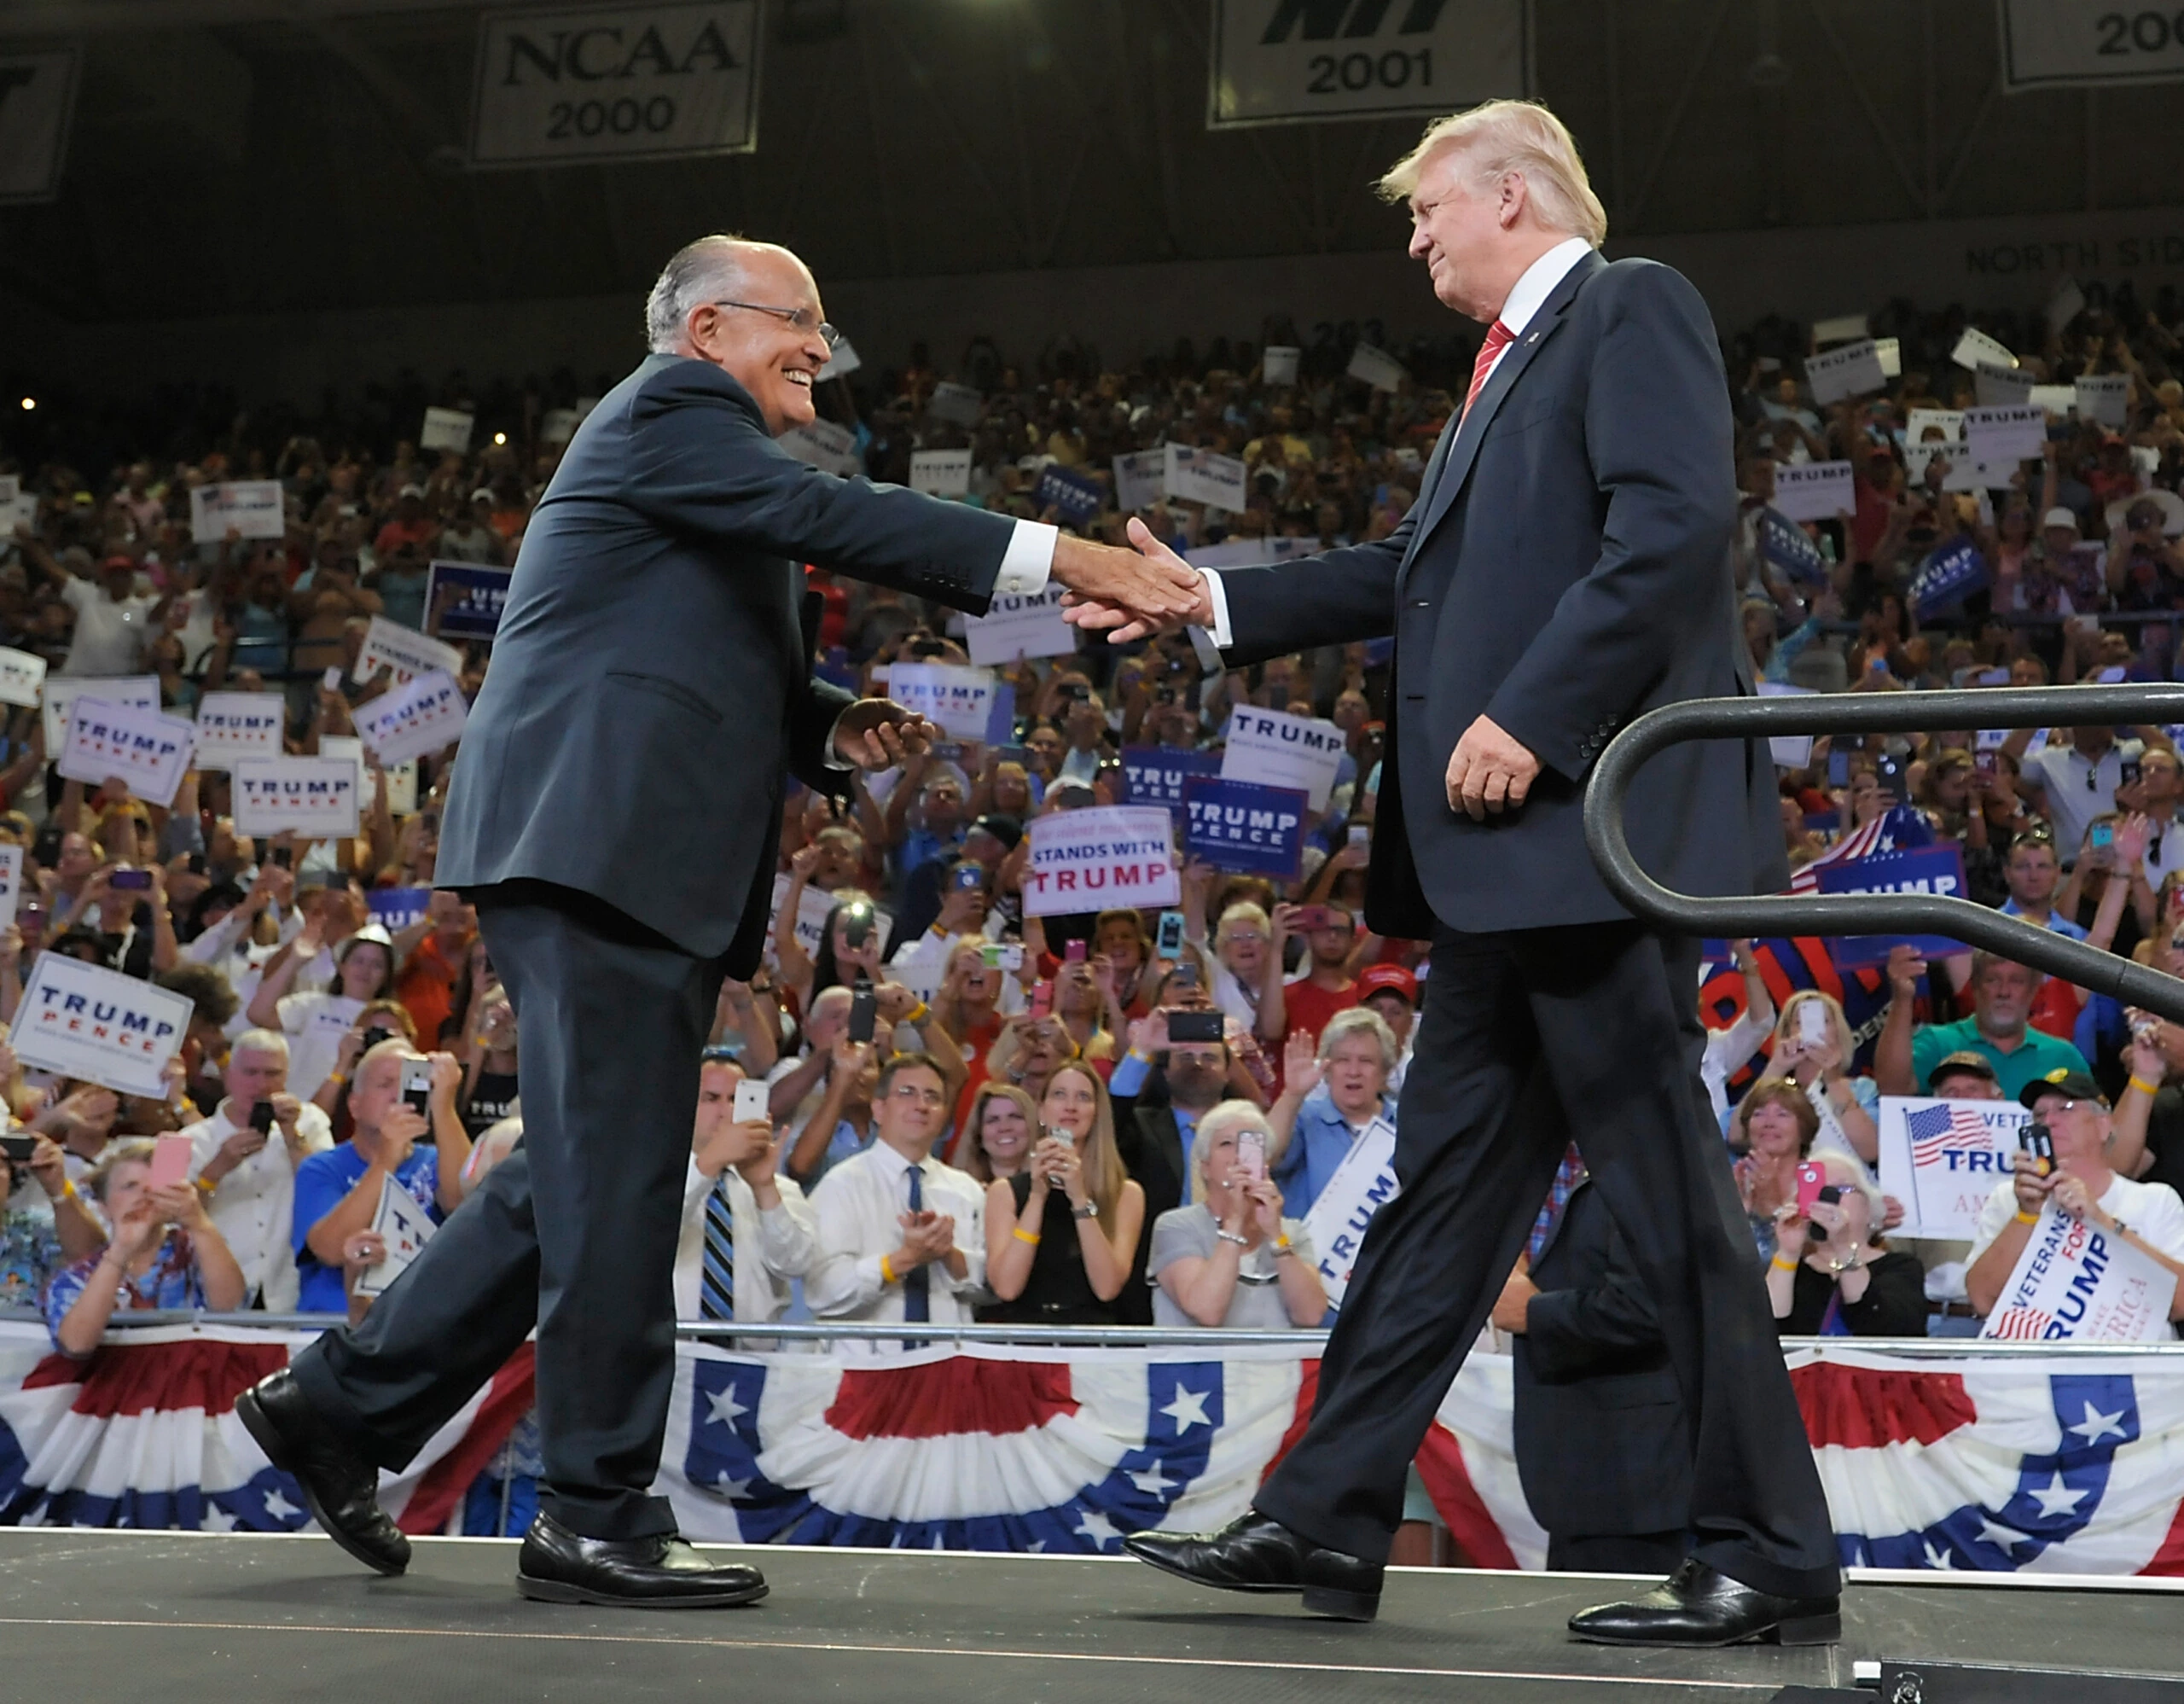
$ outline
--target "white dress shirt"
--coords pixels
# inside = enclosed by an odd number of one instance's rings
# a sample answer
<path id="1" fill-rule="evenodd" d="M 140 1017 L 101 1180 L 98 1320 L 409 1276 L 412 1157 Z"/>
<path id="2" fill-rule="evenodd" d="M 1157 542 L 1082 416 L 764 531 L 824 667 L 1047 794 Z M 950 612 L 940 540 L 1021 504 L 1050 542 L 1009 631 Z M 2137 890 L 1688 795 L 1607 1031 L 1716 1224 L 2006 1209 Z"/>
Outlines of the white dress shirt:
<path id="1" fill-rule="evenodd" d="M 247 1296 L 261 1296 L 267 1311 L 293 1310 L 299 1297 L 299 1282 L 292 1239 L 294 1170 L 284 1137 L 277 1125 L 262 1148 L 219 1179 L 207 1201 L 208 1216 L 231 1250 L 246 1281 Z M 186 1126 L 179 1132 L 193 1141 L 190 1176 L 194 1181 L 229 1138 L 247 1126 L 247 1108 L 236 1108 L 231 1099 L 224 1100 L 212 1118 Z M 333 1146 L 330 1121 L 320 1108 L 306 1102 L 298 1120 L 299 1135 L 307 1152 L 324 1152 Z M 230 1115 L 235 1109 L 245 1112 L 245 1122 L 238 1125 Z"/>
<path id="2" fill-rule="evenodd" d="M 761 1211 L 750 1184 L 731 1167 L 726 1172 L 735 1249 L 733 1279 L 734 1315 L 738 1322 L 770 1323 L 779 1319 L 790 1305 L 790 1279 L 806 1276 L 819 1259 L 816 1217 L 799 1185 L 786 1176 L 775 1179 L 781 1199 L 775 1208 Z M 686 1321 L 701 1319 L 701 1282 L 706 1228 L 706 1204 L 717 1179 L 702 1174 L 694 1159 L 688 1163 L 673 1278 L 677 1317 Z"/>
<path id="3" fill-rule="evenodd" d="M 904 1319 L 901 1278 L 889 1284 L 880 1271 L 880 1259 L 903 1245 L 900 1216 L 909 1211 L 909 1160 L 884 1142 L 875 1141 L 870 1148 L 831 1167 L 812 1193 L 810 1202 L 816 1218 L 822 1260 L 805 1278 L 804 1296 L 814 1314 L 822 1318 L 887 1322 Z M 967 1174 L 930 1156 L 920 1163 L 923 1207 L 954 1218 L 954 1247 L 965 1257 L 965 1277 L 957 1281 L 943 1261 L 927 1263 L 930 1321 L 941 1324 L 967 1322 L 985 1288 L 984 1187 Z M 890 1352 L 897 1346 L 888 1341 L 845 1341 L 839 1347 L 843 1354 Z"/>
<path id="4" fill-rule="evenodd" d="M 1583 237 L 1571 236 L 1546 251 L 1525 270 L 1511 290 L 1496 317 L 1510 334 L 1509 343 L 1496 353 L 1487 371 L 1490 375 L 1563 278 L 1593 247 Z M 1216 571 L 1201 570 L 1215 617 L 1205 630 L 1215 648 L 1224 648 L 1233 643 L 1233 634 L 1222 576 Z"/>

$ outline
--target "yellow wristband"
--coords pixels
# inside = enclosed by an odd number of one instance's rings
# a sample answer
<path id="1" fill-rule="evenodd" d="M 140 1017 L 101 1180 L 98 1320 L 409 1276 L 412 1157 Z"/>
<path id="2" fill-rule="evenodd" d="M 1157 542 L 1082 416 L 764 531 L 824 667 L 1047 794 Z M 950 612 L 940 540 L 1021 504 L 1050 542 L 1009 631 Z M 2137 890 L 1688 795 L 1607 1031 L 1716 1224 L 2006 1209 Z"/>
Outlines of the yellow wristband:
<path id="1" fill-rule="evenodd" d="M 2015 1222 L 2027 1225 L 2036 1225 L 2038 1222 L 2037 1215 L 2028 1213 L 2021 1210 L 2015 1214 Z"/>
<path id="2" fill-rule="evenodd" d="M 1277 1255 L 1292 1252 L 1292 1247 L 1291 1240 L 1285 1233 L 1277 1236 L 1273 1245 L 1274 1251 Z"/>
<path id="3" fill-rule="evenodd" d="M 1783 1271 L 1794 1272 L 1801 1263 L 1794 1259 L 1786 1261 L 1779 1253 L 1773 1257 L 1771 1264 L 1774 1268 Z"/>
<path id="4" fill-rule="evenodd" d="M 921 999 L 904 1016 L 900 1021 L 915 1026 L 922 1022 L 930 1014 L 930 1007 L 926 1002 Z"/>
<path id="5" fill-rule="evenodd" d="M 324 1081 L 338 1087 L 346 1084 L 347 1079 L 346 1073 L 336 1071 L 328 1073 Z"/>
<path id="6" fill-rule="evenodd" d="M 2128 1086 L 2132 1089 L 2139 1090 L 2151 1096 L 2158 1093 L 2159 1085 L 2147 1081 L 2134 1073 L 2129 1078 Z"/>
<path id="7" fill-rule="evenodd" d="M 1029 1232 L 1019 1225 L 1013 1228 L 1012 1234 L 1015 1239 L 1028 1245 L 1037 1246 L 1042 1241 L 1042 1236 L 1037 1233 Z"/>
<path id="8" fill-rule="evenodd" d="M 898 1282 L 897 1276 L 892 1268 L 891 1260 L 887 1255 L 883 1254 L 880 1260 L 880 1268 L 884 1282 L 891 1285 Z"/>
<path id="9" fill-rule="evenodd" d="M 217 1183 L 200 1176 L 194 1180 L 194 1187 L 201 1194 L 208 1198 L 216 1191 Z"/>
<path id="10" fill-rule="evenodd" d="M 78 1192 L 73 1180 L 64 1180 L 62 1193 L 62 1200 L 78 1200 Z"/>

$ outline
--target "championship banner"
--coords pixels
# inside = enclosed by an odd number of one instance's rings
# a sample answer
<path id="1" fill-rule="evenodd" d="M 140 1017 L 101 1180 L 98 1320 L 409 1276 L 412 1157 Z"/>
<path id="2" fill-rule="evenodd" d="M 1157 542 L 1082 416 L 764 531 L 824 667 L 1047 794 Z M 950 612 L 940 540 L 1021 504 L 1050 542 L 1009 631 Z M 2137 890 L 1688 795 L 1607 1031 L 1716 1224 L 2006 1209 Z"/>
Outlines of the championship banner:
<path id="1" fill-rule="evenodd" d="M 2126 1240 L 2060 1211 L 2051 1200 L 2043 1209 L 1981 1335 L 1993 1339 L 2095 1341 L 2164 1341 L 2175 1336 L 2169 1317 L 2176 1284 L 2175 1276 Z"/>
<path id="2" fill-rule="evenodd" d="M 512 579 L 512 570 L 466 562 L 435 561 L 429 565 L 426 602 L 427 631 L 431 634 L 490 641 L 495 637 Z"/>
<path id="3" fill-rule="evenodd" d="M 2013 1102 L 1940 1099 L 1883 1096 L 1879 1101 L 1879 1165 L 1881 1189 L 1904 1205 L 1907 1222 L 1899 1229 L 1902 1236 L 1949 1241 L 1973 1241 L 1981 1210 L 1996 1184 L 2010 1176 L 2020 1131 L 2030 1120 L 2030 1113 Z"/>
<path id="4" fill-rule="evenodd" d="M 47 752 L 58 753 L 67 742 L 72 707 L 78 696 L 88 696 L 108 705 L 157 712 L 161 703 L 160 682 L 156 676 L 115 677 L 63 676 L 48 675 L 42 691 L 43 718 Z"/>
<path id="5" fill-rule="evenodd" d="M 101 1085 L 120 1094 L 166 1098 L 165 1068 L 183 1038 L 193 1008 L 192 1000 L 147 981 L 48 951 L 40 953 L 26 983 L 9 1032 L 9 1043 L 23 1063 Z"/>
<path id="6" fill-rule="evenodd" d="M 37 706 L 48 670 L 47 661 L 38 654 L 9 648 L 0 648 L 0 703 L 26 707 Z"/>
<path id="7" fill-rule="evenodd" d="M 60 775 L 96 786 L 113 778 L 124 782 L 134 796 L 164 807 L 171 805 L 190 761 L 195 735 L 195 725 L 187 720 L 138 707 L 111 704 L 86 694 L 77 697 L 71 707 L 67 735 L 55 764 Z"/>
<path id="8" fill-rule="evenodd" d="M 1180 880 L 1172 861 L 1172 824 L 1167 811 L 1140 806 L 1089 807 L 1040 817 L 1030 824 L 1031 858 L 1023 875 L 1023 906 L 1025 916 L 1068 915 L 1117 908 L 1168 909 L 1181 904 Z"/>
<path id="9" fill-rule="evenodd" d="M 286 534 L 285 500 L 281 483 L 276 480 L 221 483 L 197 487 L 190 491 L 190 527 L 194 539 L 200 544 L 218 544 L 232 531 L 242 539 L 281 540 Z"/>
<path id="10" fill-rule="evenodd" d="M 1319 1269 L 1331 1306 L 1340 1306 L 1366 1230 L 1377 1209 L 1400 1191 L 1394 1167 L 1396 1131 L 1384 1118 L 1375 1118 L 1351 1146 L 1304 1217 L 1304 1225 L 1319 1259 Z"/>
<path id="11" fill-rule="evenodd" d="M 196 722 L 196 765 L 202 770 L 226 770 L 238 759 L 247 757 L 276 757 L 282 754 L 286 718 L 284 696 L 277 693 L 205 693 L 199 704 Z"/>
<path id="12" fill-rule="evenodd" d="M 0 51 L 0 204 L 42 202 L 55 199 L 67 154 L 82 54 L 79 45 L 67 45 Z"/>
<path id="13" fill-rule="evenodd" d="M 982 742 L 987 737 L 994 701 L 995 678 L 986 669 L 954 665 L 896 662 L 888 669 L 887 695 L 892 701 L 925 716 L 956 740 Z"/>
<path id="14" fill-rule="evenodd" d="M 1164 464 L 1163 482 L 1168 500 L 1197 503 L 1225 511 L 1240 513 L 1246 508 L 1246 471 L 1243 461 L 1211 451 L 1170 443 L 1163 445 Z"/>
<path id="15" fill-rule="evenodd" d="M 470 162 L 475 167 L 502 167 L 752 152 L 756 148 L 760 47 L 759 0 L 710 0 L 706 3 L 486 12 L 480 20 L 472 112 Z"/>
<path id="16" fill-rule="evenodd" d="M 1052 580 L 1040 593 L 1028 596 L 1002 594 L 995 596 L 985 616 L 965 616 L 965 634 L 973 666 L 1008 666 L 1021 660 L 1072 654 L 1077 648 L 1077 630 L 1065 621 L 1061 600 L 1066 588 Z"/>
<path id="17" fill-rule="evenodd" d="M 1122 747 L 1126 802 L 1135 805 L 1159 805 L 1180 817 L 1185 805 L 1187 784 L 1194 777 L 1217 776 L 1222 755 L 1213 751 L 1141 746 Z"/>
<path id="18" fill-rule="evenodd" d="M 1201 776 L 1187 781 L 1184 790 L 1186 858 L 1201 859 L 1224 871 L 1268 875 L 1277 881 L 1293 881 L 1299 876 L 1303 836 L 1310 807 L 1303 790 Z"/>
<path id="19" fill-rule="evenodd" d="M 232 800 L 235 826 L 239 834 L 263 837 L 291 831 L 304 839 L 348 839 L 357 835 L 360 813 L 358 771 L 348 757 L 321 757 L 236 759 L 232 773 Z"/>
<path id="20" fill-rule="evenodd" d="M 1220 773 L 1222 778 L 1304 790 L 1314 811 L 1325 810 L 1345 753 L 1345 736 L 1332 721 L 1243 705 L 1234 709 L 1228 726 Z"/>
<path id="21" fill-rule="evenodd" d="M 1451 0 L 1391 6 L 1384 0 L 1211 0 L 1208 129 L 1403 115 L 1438 116 L 1495 96 L 1522 96 L 1531 87 L 1530 38 L 1525 0 Z"/>
<path id="22" fill-rule="evenodd" d="M 397 685 L 438 669 L 459 678 L 463 668 L 462 653 L 456 648 L 381 616 L 371 617 L 354 672 L 358 680 L 368 680 L 383 668 L 392 670 Z"/>
<path id="23" fill-rule="evenodd" d="M 460 686 L 450 674 L 436 670 L 420 675 L 392 690 L 354 707 L 352 716 L 359 736 L 384 767 L 443 750 L 460 738 L 467 720 L 467 706 Z"/>
<path id="24" fill-rule="evenodd" d="M 2093 4 L 2089 0 L 2001 0 L 2001 84 L 2007 92 L 2059 87 L 2155 83 L 2184 79 L 2184 18 L 2174 10 Z"/>

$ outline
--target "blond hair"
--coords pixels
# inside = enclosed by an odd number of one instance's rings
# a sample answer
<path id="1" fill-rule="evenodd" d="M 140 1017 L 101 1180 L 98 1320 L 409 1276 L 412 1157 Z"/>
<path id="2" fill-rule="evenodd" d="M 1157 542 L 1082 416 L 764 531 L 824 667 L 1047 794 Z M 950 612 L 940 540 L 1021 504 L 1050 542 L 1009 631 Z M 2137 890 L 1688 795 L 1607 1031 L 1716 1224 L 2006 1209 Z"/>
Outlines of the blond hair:
<path id="1" fill-rule="evenodd" d="M 1376 184 L 1377 192 L 1388 201 L 1407 201 L 1415 194 L 1422 172 L 1431 160 L 1445 151 L 1461 150 L 1465 154 L 1463 180 L 1469 193 L 1483 195 L 1509 172 L 1524 177 L 1530 204 L 1542 227 L 1580 236 L 1596 247 L 1605 241 L 1608 224 L 1604 207 L 1592 189 L 1574 139 L 1565 125 L 1543 105 L 1529 101 L 1493 100 L 1432 123 L 1414 148 L 1387 171 Z"/>

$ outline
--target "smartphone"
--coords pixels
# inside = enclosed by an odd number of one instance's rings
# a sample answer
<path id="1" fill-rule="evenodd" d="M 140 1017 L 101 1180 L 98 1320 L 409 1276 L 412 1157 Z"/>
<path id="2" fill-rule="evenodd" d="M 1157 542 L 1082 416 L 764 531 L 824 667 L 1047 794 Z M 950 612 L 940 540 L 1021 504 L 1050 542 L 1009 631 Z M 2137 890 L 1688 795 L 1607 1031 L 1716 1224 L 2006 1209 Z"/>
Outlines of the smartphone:
<path id="1" fill-rule="evenodd" d="M 148 1187 L 155 1191 L 188 1183 L 193 1149 L 192 1138 L 176 1134 L 161 1136 L 157 1140 L 149 1169 Z"/>
<path id="2" fill-rule="evenodd" d="M 2024 1128 L 2019 1133 L 2018 1146 L 2022 1159 L 2019 1163 L 2042 1178 L 2048 1176 L 2054 1169 L 2054 1154 L 2052 1135 L 2044 1123 L 2035 1122 Z"/>
<path id="3" fill-rule="evenodd" d="M 340 666 L 327 667 L 322 675 L 322 689 L 330 692 L 338 692 L 341 687 L 344 672 Z"/>
<path id="4" fill-rule="evenodd" d="M 1070 963 L 1086 962 L 1088 956 L 1088 943 L 1081 939 L 1068 940 L 1065 945 L 1064 962 Z"/>
<path id="5" fill-rule="evenodd" d="M 770 1087 L 763 1079 L 746 1077 L 738 1082 L 735 1090 L 733 1115 L 735 1122 L 741 1123 L 757 1120 L 770 1120 Z"/>
<path id="6" fill-rule="evenodd" d="M 1355 846 L 1369 846 L 1371 833 L 1370 825 L 1364 823 L 1352 823 L 1348 826 L 1347 832 L 1348 845 Z"/>
<path id="7" fill-rule="evenodd" d="M 1876 762 L 1877 777 L 1882 788 L 1900 799 L 1904 765 L 1902 759 L 1891 754 L 1883 754 Z"/>
<path id="8" fill-rule="evenodd" d="M 2140 762 L 2135 759 L 2120 759 L 2118 787 L 2138 785 L 2142 776 L 2142 769 Z"/>
<path id="9" fill-rule="evenodd" d="M 1815 1161 L 1801 1161 L 1797 1168 L 1796 1207 L 1800 1217 L 1809 1217 L 1812 1207 L 1821 1198 L 1821 1190 L 1827 1186 L 1823 1167 Z"/>
<path id="10" fill-rule="evenodd" d="M 394 1032 L 391 1028 L 375 1025 L 368 1028 L 363 1032 L 360 1055 L 368 1053 L 375 1047 L 393 1038 Z"/>
<path id="11" fill-rule="evenodd" d="M 1019 942 L 988 943 L 980 949 L 983 963 L 989 968 L 998 968 L 1012 972 L 1021 971 L 1024 949 Z"/>
<path id="12" fill-rule="evenodd" d="M 1293 920 L 1293 927 L 1298 933 L 1311 933 L 1331 927 L 1332 920 L 1329 909 L 1323 905 L 1305 905 L 1298 908 Z"/>
<path id="13" fill-rule="evenodd" d="M 1824 1045 L 1829 1038 L 1830 1025 L 1827 1010 L 1815 999 L 1801 1003 L 1798 1013 L 1798 1034 L 1800 1042 L 1808 1046 Z"/>
<path id="14" fill-rule="evenodd" d="M 1031 753 L 1029 747 L 1014 743 L 998 745 L 993 748 L 997 761 L 1001 763 L 1011 763 L 1028 767 L 1031 761 Z"/>
<path id="15" fill-rule="evenodd" d="M 872 907 L 861 902 L 853 904 L 843 912 L 841 921 L 845 945 L 853 950 L 863 947 L 871 937 L 875 920 Z"/>
<path id="16" fill-rule="evenodd" d="M 1815 1203 L 1839 1203 L 1843 1192 L 1841 1186 L 1825 1184 L 1815 1192 Z M 1825 1242 L 1830 1234 L 1827 1229 L 1815 1221 L 1808 1223 L 1808 1239 L 1814 1242 Z"/>
<path id="17" fill-rule="evenodd" d="M 259 1100 L 253 1104 L 248 1120 L 248 1126 L 262 1135 L 270 1136 L 275 1125 L 275 1110 L 272 1103 L 266 1100 Z"/>
<path id="18" fill-rule="evenodd" d="M 975 891 L 984 887 L 984 871 L 980 866 L 973 863 L 964 863 L 955 867 L 950 875 L 950 887 L 958 891 Z"/>
<path id="19" fill-rule="evenodd" d="M 2112 823 L 2095 823 L 2090 829 L 2089 844 L 2092 850 L 2103 851 L 2112 849 L 2115 840 L 2115 829 Z"/>
<path id="20" fill-rule="evenodd" d="M 293 869 L 293 858 L 292 847 L 276 846 L 270 850 L 270 859 L 276 867 L 284 869 Z"/>
<path id="21" fill-rule="evenodd" d="M 400 1099 L 421 1116 L 429 1118 L 433 1071 L 429 1060 L 412 1059 L 404 1061 L 402 1070 Z"/>
<path id="22" fill-rule="evenodd" d="M 1195 960 L 1186 957 L 1177 961 L 1168 980 L 1172 989 L 1196 989 L 1199 985 L 1199 968 Z"/>
<path id="23" fill-rule="evenodd" d="M 1846 750 L 1831 749 L 1827 766 L 1828 785 L 1838 788 L 1847 786 L 1849 779 L 1849 753 Z"/>
<path id="24" fill-rule="evenodd" d="M 1263 1131 L 1246 1129 L 1238 1131 L 1236 1138 L 1237 1154 L 1236 1170 L 1240 1178 L 1253 1182 L 1263 1181 L 1267 1174 L 1266 1137 Z"/>
<path id="25" fill-rule="evenodd" d="M 1162 913 L 1157 928 L 1155 946 L 1156 956 L 1170 960 L 1180 957 L 1185 939 L 1186 917 L 1180 910 L 1166 910 Z"/>
<path id="26" fill-rule="evenodd" d="M 1974 753 L 1973 769 L 1975 774 L 1984 781 L 1991 782 L 1997 776 L 1999 768 L 1997 753 L 1993 749 Z"/>
<path id="27" fill-rule="evenodd" d="M 876 993 L 872 983 L 861 978 L 854 988 L 848 1027 L 848 1038 L 851 1042 L 860 1044 L 870 1044 L 874 1038 L 877 1021 Z"/>
<path id="28" fill-rule="evenodd" d="M 207 864 L 206 854 L 200 852 L 187 854 L 185 864 L 187 873 L 194 876 L 202 877 L 207 874 Z"/>
<path id="29" fill-rule="evenodd" d="M 1043 979 L 1035 984 L 1031 993 L 1029 1015 L 1033 1021 L 1044 1020 L 1052 1015 L 1054 992 L 1052 980 Z"/>
<path id="30" fill-rule="evenodd" d="M 16 1164 L 27 1164 L 35 1154 L 36 1136 L 26 1131 L 0 1135 L 0 1154 Z"/>
<path id="31" fill-rule="evenodd" d="M 115 891 L 147 891 L 152 887 L 152 874 L 148 869 L 118 869 L 110 873 L 108 886 Z"/>
<path id="32" fill-rule="evenodd" d="M 1218 1044 L 1225 1038 L 1225 1015 L 1217 1009 L 1205 1010 L 1170 1010 L 1166 1015 L 1167 1035 L 1170 1042 L 1199 1044 Z"/>

